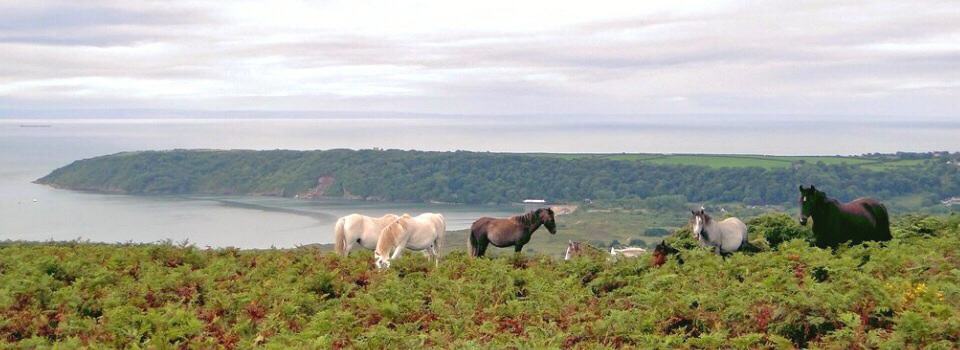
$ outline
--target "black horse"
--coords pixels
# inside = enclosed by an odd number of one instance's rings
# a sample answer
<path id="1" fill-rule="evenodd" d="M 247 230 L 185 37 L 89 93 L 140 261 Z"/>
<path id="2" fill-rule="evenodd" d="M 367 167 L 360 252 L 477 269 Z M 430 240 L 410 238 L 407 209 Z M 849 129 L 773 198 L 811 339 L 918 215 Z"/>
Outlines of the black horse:
<path id="1" fill-rule="evenodd" d="M 808 218 L 813 218 L 813 230 L 816 246 L 823 248 L 829 247 L 833 248 L 844 242 L 861 243 L 865 241 L 888 241 L 892 239 L 890 228 L 888 212 L 884 205 L 874 199 L 868 198 L 860 198 L 848 203 L 841 203 L 834 199 L 828 198 L 824 192 L 817 190 L 813 185 L 805 189 L 802 185 L 799 187 L 801 195 L 800 203 L 801 209 L 800 224 L 805 226 Z"/>

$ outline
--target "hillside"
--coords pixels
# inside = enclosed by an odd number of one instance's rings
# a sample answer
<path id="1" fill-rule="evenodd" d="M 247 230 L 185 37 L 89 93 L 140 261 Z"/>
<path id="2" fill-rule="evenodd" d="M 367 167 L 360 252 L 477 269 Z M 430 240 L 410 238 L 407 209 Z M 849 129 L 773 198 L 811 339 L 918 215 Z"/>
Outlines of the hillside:
<path id="1" fill-rule="evenodd" d="M 862 158 L 812 163 L 806 159 L 785 157 L 775 162 L 791 166 L 771 167 L 748 157 L 726 157 L 730 167 L 718 166 L 725 156 L 666 156 L 654 158 L 629 159 L 622 155 L 589 156 L 455 152 L 431 152 L 391 150 L 259 151 L 177 150 L 122 153 L 78 161 L 54 171 L 36 182 L 61 188 L 129 194 L 235 194 L 295 197 L 338 196 L 376 200 L 469 203 L 507 203 L 529 198 L 546 198 L 558 201 L 581 201 L 585 199 L 615 200 L 680 194 L 690 202 L 741 202 L 751 204 L 781 204 L 795 202 L 798 184 L 815 184 L 832 196 L 847 199 L 868 195 L 884 199 L 919 194 L 924 203 L 933 203 L 942 198 L 960 195 L 960 168 L 942 158 L 912 161 L 903 166 L 892 165 L 903 159 L 874 160 L 864 163 Z M 757 161 L 757 166 L 742 166 Z"/>
<path id="2" fill-rule="evenodd" d="M 345 259 L 313 249 L 243 251 L 232 249 L 202 250 L 191 247 L 164 245 L 31 244 L 9 243 L 0 245 L 0 344 L 24 348 L 50 347 L 142 348 L 249 348 L 259 344 L 269 348 L 419 348 L 560 348 L 632 347 L 647 348 L 909 348 L 950 349 L 960 341 L 960 215 L 945 217 L 906 217 L 896 221 L 892 243 L 841 248 L 835 253 L 815 248 L 800 239 L 782 243 L 777 249 L 749 255 L 737 254 L 725 260 L 700 248 L 681 250 L 682 265 L 675 256 L 657 268 L 646 258 L 613 262 L 585 258 L 567 262 L 539 255 L 474 260 L 459 252 L 448 254 L 437 268 L 418 254 L 406 254 L 387 271 L 374 271 L 369 252 L 358 252 Z"/>

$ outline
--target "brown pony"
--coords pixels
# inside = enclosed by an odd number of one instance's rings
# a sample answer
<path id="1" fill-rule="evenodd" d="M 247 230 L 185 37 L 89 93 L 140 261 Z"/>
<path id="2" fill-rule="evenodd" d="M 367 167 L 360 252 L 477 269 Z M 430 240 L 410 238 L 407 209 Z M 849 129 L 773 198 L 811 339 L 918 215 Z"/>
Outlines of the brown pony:
<path id="1" fill-rule="evenodd" d="M 654 266 L 659 267 L 666 263 L 667 257 L 670 255 L 677 255 L 678 264 L 683 264 L 683 259 L 678 255 L 679 250 L 667 244 L 665 240 L 664 240 L 655 247 L 654 252 L 652 256 L 653 264 Z"/>
<path id="2" fill-rule="evenodd" d="M 532 235 L 541 225 L 545 226 L 552 235 L 556 233 L 555 214 L 550 208 L 540 208 L 525 214 L 504 219 L 485 217 L 478 219 L 472 224 L 469 238 L 470 256 L 484 256 L 488 244 L 492 244 L 497 247 L 515 246 L 515 252 L 519 253 L 524 245 L 529 242 Z"/>

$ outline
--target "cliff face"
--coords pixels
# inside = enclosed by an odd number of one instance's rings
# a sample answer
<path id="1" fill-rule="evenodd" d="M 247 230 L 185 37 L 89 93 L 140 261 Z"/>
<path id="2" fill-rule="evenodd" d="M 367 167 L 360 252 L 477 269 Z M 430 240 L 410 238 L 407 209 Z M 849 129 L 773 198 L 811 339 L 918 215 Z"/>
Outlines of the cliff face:
<path id="1" fill-rule="evenodd" d="M 309 199 L 314 199 L 318 198 L 323 197 L 327 194 L 329 189 L 332 187 L 336 180 L 334 176 L 322 176 L 317 179 L 316 186 L 306 191 L 299 193 L 295 196 L 296 198 Z"/>

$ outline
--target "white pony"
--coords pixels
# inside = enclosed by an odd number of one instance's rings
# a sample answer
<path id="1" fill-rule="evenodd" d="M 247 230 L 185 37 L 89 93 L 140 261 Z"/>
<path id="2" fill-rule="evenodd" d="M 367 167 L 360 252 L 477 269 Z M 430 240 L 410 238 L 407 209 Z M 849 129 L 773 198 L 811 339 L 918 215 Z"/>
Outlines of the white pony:
<path id="1" fill-rule="evenodd" d="M 702 246 L 708 246 L 717 247 L 717 254 L 725 254 L 732 253 L 738 250 L 743 246 L 748 245 L 748 231 L 747 227 L 740 219 L 733 217 L 725 219 L 719 222 L 715 222 L 709 215 L 706 214 L 702 208 L 698 211 L 692 211 L 693 235 Z"/>
<path id="2" fill-rule="evenodd" d="M 387 214 L 379 218 L 375 218 L 357 214 L 351 214 L 338 219 L 335 225 L 335 249 L 338 254 L 345 256 L 349 253 L 355 243 L 363 247 L 371 250 L 375 249 L 380 235 L 384 227 L 397 220 L 398 216 L 393 214 Z"/>
<path id="3" fill-rule="evenodd" d="M 438 264 L 440 251 L 443 245 L 446 229 L 445 220 L 442 214 L 426 213 L 413 217 L 408 214 L 404 214 L 383 229 L 374 251 L 377 268 L 388 268 L 391 260 L 399 257 L 404 248 L 408 248 L 412 250 L 423 251 Z"/>
<path id="4" fill-rule="evenodd" d="M 628 258 L 632 258 L 640 256 L 646 253 L 647 249 L 636 247 L 626 247 L 618 249 L 613 247 L 612 246 L 608 257 L 604 250 L 595 247 L 585 242 L 577 242 L 570 240 L 564 256 L 564 260 L 570 260 L 579 256 L 583 256 L 604 257 L 608 260 L 616 259 L 619 257 Z"/>
<path id="5" fill-rule="evenodd" d="M 647 253 L 647 249 L 638 247 L 626 247 L 618 249 L 611 247 L 610 254 L 612 257 L 617 258 L 617 257 L 632 258 L 637 257 Z"/>

